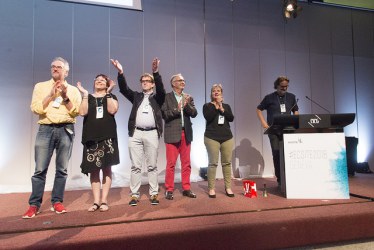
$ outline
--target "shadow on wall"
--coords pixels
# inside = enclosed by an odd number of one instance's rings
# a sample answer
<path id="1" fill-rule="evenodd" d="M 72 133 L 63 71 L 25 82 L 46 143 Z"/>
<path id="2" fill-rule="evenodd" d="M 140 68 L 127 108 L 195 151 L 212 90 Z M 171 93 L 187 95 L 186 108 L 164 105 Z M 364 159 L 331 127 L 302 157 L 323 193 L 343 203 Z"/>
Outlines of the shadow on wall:
<path id="1" fill-rule="evenodd" d="M 240 145 L 236 147 L 233 151 L 232 164 L 234 177 L 239 178 L 247 178 L 251 176 L 262 176 L 264 171 L 264 160 L 260 152 L 256 148 L 252 147 L 252 143 L 249 139 L 245 138 L 246 139 L 241 140 Z"/>

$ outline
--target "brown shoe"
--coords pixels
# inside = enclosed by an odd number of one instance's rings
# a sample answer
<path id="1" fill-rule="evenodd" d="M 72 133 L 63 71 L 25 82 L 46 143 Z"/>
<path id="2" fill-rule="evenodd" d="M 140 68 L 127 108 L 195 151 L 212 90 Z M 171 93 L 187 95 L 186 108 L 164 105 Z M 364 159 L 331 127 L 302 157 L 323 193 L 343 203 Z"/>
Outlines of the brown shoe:
<path id="1" fill-rule="evenodd" d="M 195 193 L 194 193 L 190 190 L 184 190 L 183 192 L 183 196 L 186 196 L 190 198 L 196 198 L 197 197 Z"/>
<path id="2" fill-rule="evenodd" d="M 169 200 L 173 200 L 173 192 L 171 191 L 167 191 L 165 194 L 165 198 Z"/>

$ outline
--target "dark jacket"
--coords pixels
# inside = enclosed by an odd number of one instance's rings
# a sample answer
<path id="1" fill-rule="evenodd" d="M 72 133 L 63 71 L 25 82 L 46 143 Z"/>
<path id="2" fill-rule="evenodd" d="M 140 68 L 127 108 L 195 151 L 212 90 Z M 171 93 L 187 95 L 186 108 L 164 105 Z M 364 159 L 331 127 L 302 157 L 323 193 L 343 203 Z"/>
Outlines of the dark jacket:
<path id="1" fill-rule="evenodd" d="M 134 133 L 135 128 L 136 118 L 137 111 L 139 107 L 143 100 L 144 96 L 143 92 L 137 92 L 130 89 L 123 74 L 118 74 L 118 82 L 120 91 L 133 105 L 128 122 L 128 133 L 131 138 Z M 158 73 L 152 73 L 155 81 L 155 90 L 153 94 L 149 98 L 150 104 L 153 110 L 154 117 L 157 129 L 158 135 L 160 138 L 163 131 L 162 122 L 162 118 L 161 107 L 164 102 L 166 93 L 163 84 L 161 75 Z"/>
<path id="2" fill-rule="evenodd" d="M 171 92 L 165 95 L 165 101 L 162 107 L 162 116 L 165 122 L 164 132 L 164 143 L 178 143 L 181 139 L 182 128 L 181 121 L 181 112 L 178 111 L 178 103 L 174 95 L 174 92 Z M 191 101 L 185 106 L 183 114 L 184 114 L 184 127 L 187 144 L 188 143 L 192 142 L 193 138 L 192 124 L 190 118 L 191 117 L 193 118 L 197 116 L 197 111 L 194 104 L 193 98 L 191 96 Z"/>

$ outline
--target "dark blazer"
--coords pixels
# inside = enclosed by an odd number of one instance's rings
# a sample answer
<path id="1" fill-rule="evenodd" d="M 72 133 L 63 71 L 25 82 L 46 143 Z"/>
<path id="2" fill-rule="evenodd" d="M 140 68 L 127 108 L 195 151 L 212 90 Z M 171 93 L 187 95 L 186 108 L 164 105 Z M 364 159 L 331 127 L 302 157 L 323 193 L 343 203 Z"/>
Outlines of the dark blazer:
<path id="1" fill-rule="evenodd" d="M 128 122 L 129 137 L 132 137 L 134 133 L 137 111 L 139 107 L 143 100 L 144 96 L 143 92 L 137 92 L 130 89 L 123 74 L 118 74 L 118 81 L 120 92 L 133 104 Z M 150 104 L 153 110 L 154 117 L 157 129 L 158 135 L 160 138 L 163 131 L 162 124 L 162 120 L 161 107 L 164 102 L 166 92 L 162 80 L 161 76 L 158 72 L 153 74 L 155 82 L 155 89 L 153 93 L 149 98 Z"/>
<path id="2" fill-rule="evenodd" d="M 164 143 L 178 143 L 181 139 L 182 128 L 181 119 L 181 112 L 178 111 L 178 103 L 174 95 L 174 91 L 166 94 L 164 103 L 162 107 L 162 116 L 165 122 L 164 129 Z M 194 104 L 193 98 L 191 96 L 191 101 L 185 106 L 183 111 L 184 117 L 184 127 L 187 144 L 188 143 L 192 142 L 193 138 L 192 124 L 190 118 L 193 118 L 197 116 L 197 111 Z"/>

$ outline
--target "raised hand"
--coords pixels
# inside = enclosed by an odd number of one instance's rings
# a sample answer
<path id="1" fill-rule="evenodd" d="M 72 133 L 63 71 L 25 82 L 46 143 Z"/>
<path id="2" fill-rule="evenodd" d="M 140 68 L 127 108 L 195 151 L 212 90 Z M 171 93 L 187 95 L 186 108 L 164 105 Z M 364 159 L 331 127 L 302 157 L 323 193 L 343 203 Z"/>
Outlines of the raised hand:
<path id="1" fill-rule="evenodd" d="M 117 69 L 120 74 L 123 74 L 123 68 L 119 61 L 118 60 L 110 59 L 111 62 L 113 66 Z"/>
<path id="2" fill-rule="evenodd" d="M 159 65 L 160 61 L 157 57 L 153 59 L 152 64 L 152 71 L 153 73 L 157 73 L 159 70 Z"/>

